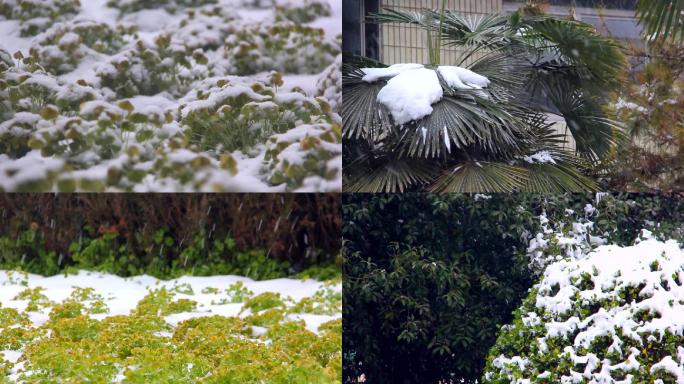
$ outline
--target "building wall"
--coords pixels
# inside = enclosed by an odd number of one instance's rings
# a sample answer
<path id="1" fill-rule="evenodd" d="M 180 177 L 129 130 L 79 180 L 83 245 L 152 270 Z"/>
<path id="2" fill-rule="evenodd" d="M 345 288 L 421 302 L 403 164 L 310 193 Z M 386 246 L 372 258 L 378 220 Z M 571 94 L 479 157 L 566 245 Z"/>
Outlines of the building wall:
<path id="1" fill-rule="evenodd" d="M 384 24 L 381 28 L 380 38 L 381 42 L 380 59 L 384 64 L 407 63 L 419 63 L 424 64 L 428 62 L 427 40 L 426 33 L 416 26 L 404 24 Z M 503 0 L 446 0 L 446 9 L 453 10 L 476 16 L 502 12 L 503 8 Z M 380 8 L 386 8 L 407 11 L 416 11 L 422 9 L 441 9 L 442 0 L 380 0 Z M 441 51 L 442 64 L 459 64 L 461 55 L 458 49 L 448 48 Z"/>

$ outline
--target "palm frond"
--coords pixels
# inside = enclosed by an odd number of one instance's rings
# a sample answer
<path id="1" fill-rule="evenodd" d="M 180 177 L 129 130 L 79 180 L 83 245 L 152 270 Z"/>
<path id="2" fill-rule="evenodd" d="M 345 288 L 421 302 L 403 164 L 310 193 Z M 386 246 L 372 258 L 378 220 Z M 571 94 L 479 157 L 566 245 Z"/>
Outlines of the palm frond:
<path id="1" fill-rule="evenodd" d="M 519 53 L 505 52 L 488 52 L 477 59 L 466 67 L 471 70 L 481 75 L 486 77 L 491 81 L 490 90 L 505 90 L 507 97 L 518 97 L 522 89 L 531 73 L 531 69 L 523 54 Z M 499 94 L 501 99 L 505 96 L 503 94 Z"/>
<path id="2" fill-rule="evenodd" d="M 360 158 L 350 164 L 345 166 L 344 171 L 348 174 L 347 181 L 343 187 L 344 192 L 389 193 L 402 193 L 412 188 L 427 184 L 435 177 L 435 166 L 428 161 L 417 159 L 396 158 L 392 156 L 385 156 L 377 159 Z"/>
<path id="3" fill-rule="evenodd" d="M 359 69 L 349 65 L 343 65 L 343 88 L 344 102 L 341 109 L 341 113 L 343 120 L 343 137 L 350 138 L 363 138 L 371 141 L 386 131 L 390 129 L 390 119 L 385 108 L 380 105 L 377 101 L 377 94 L 387 82 L 381 80 L 371 83 L 362 80 L 364 73 Z"/>
<path id="4" fill-rule="evenodd" d="M 443 173 L 441 177 L 430 187 L 433 192 L 448 193 L 452 192 L 471 193 L 511 193 L 519 190 L 524 186 L 527 176 L 526 169 L 501 162 L 465 161 L 450 169 Z"/>
<path id="5" fill-rule="evenodd" d="M 684 42 L 684 0 L 639 0 L 636 7 L 636 14 L 640 21 L 645 26 L 645 32 L 649 39 L 654 41 L 663 38 L 673 41 L 679 39 L 680 43 Z"/>
<path id="6" fill-rule="evenodd" d="M 529 88 L 532 95 L 536 96 L 536 100 L 548 100 L 552 104 L 546 109 L 550 112 L 557 113 L 563 117 L 576 143 L 577 152 L 588 159 L 599 160 L 606 157 L 624 135 L 622 125 L 606 116 L 606 112 L 600 107 L 601 99 L 590 96 L 602 92 L 598 90 L 591 91 L 593 85 L 584 85 L 573 70 L 549 72 L 541 70 L 530 77 Z"/>
<path id="7" fill-rule="evenodd" d="M 493 14 L 480 16 L 464 15 L 453 11 L 445 12 L 443 28 L 443 34 L 446 44 L 453 46 L 466 47 L 476 51 L 488 50 L 489 51 L 495 51 L 503 49 L 510 50 L 516 43 L 514 32 L 509 27 L 507 18 L 498 14 Z"/>
<path id="8" fill-rule="evenodd" d="M 540 51 L 553 54 L 540 57 L 540 61 L 564 63 L 582 69 L 583 73 L 594 81 L 604 85 L 615 84 L 620 79 L 626 68 L 627 62 L 620 46 L 613 40 L 597 33 L 591 25 L 574 21 L 554 18 L 545 16 L 541 17 L 537 16 L 525 19 L 525 33 L 521 36 Z"/>
<path id="9" fill-rule="evenodd" d="M 492 102 L 470 91 L 464 91 L 458 96 L 448 96 L 433 105 L 433 111 L 429 116 L 411 124 L 410 145 L 408 152 L 409 156 L 417 156 L 426 158 L 452 155 L 452 152 L 462 151 L 469 147 L 474 146 L 492 153 L 511 153 L 518 149 L 519 137 L 525 134 L 526 126 L 503 105 Z"/>
<path id="10" fill-rule="evenodd" d="M 594 181 L 579 172 L 576 167 L 566 163 L 560 162 L 554 164 L 544 163 L 526 165 L 527 173 L 526 181 L 520 190 L 523 192 L 534 192 L 553 193 L 598 191 L 598 187 Z"/>
<path id="11" fill-rule="evenodd" d="M 381 24 L 388 23 L 403 23 L 414 24 L 424 26 L 432 26 L 439 17 L 435 18 L 436 12 L 427 10 L 421 11 L 404 11 L 386 8 L 381 11 L 383 12 L 368 14 L 367 19 L 369 22 Z"/>

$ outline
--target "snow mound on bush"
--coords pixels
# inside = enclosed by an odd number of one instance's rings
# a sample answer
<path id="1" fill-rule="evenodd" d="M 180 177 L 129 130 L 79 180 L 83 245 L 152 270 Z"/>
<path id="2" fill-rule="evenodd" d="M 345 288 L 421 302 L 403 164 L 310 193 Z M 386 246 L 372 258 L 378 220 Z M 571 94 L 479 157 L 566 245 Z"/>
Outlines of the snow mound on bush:
<path id="1" fill-rule="evenodd" d="M 646 232 L 643 240 L 632 246 L 602 245 L 583 257 L 575 258 L 566 256 L 546 268 L 541 279 L 517 312 L 513 324 L 504 327 L 488 359 L 484 383 L 684 383 L 684 252 L 676 241 L 651 240 Z"/>

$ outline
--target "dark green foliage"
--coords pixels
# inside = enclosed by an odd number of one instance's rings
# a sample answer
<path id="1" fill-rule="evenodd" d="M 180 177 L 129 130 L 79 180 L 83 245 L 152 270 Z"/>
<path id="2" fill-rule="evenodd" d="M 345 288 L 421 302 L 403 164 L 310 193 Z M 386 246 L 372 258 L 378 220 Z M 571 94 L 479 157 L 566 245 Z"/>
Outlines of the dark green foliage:
<path id="1" fill-rule="evenodd" d="M 176 244 L 165 229 L 158 230 L 152 239 L 138 238 L 132 241 L 121 236 L 115 232 L 96 233 L 93 228 L 89 227 L 84 230 L 85 235 L 71 243 L 68 253 L 56 255 L 54 251 L 47 251 L 42 233 L 29 229 L 19 235 L 17 239 L 0 236 L 0 269 L 18 269 L 45 275 L 53 275 L 62 271 L 76 271 L 81 269 L 102 271 L 124 276 L 148 274 L 161 278 L 169 278 L 187 274 L 198 275 L 215 275 L 220 274 L 244 276 L 259 280 L 277 278 L 290 275 L 294 270 L 290 262 L 277 260 L 268 256 L 263 249 L 240 250 L 236 248 L 235 240 L 229 237 L 222 240 L 209 240 L 206 234 L 199 234 L 185 244 Z M 332 263 L 310 269 L 306 268 L 300 274 L 307 277 L 331 277 L 330 268 L 335 269 Z"/>
<path id="2" fill-rule="evenodd" d="M 632 244 L 642 228 L 654 229 L 656 236 L 684 239 L 684 198 L 676 195 L 602 195 L 598 204 L 594 194 L 541 195 L 537 194 L 500 194 L 487 197 L 456 194 L 436 195 L 432 194 L 374 195 L 344 195 L 343 255 L 344 259 L 343 306 L 344 383 L 355 383 L 362 373 L 370 383 L 472 383 L 481 377 L 488 350 L 494 344 L 500 326 L 511 321 L 513 312 L 534 282 L 526 254 L 529 238 L 541 230 L 537 216 L 544 212 L 552 223 L 568 222 L 567 208 L 582 216 L 586 203 L 597 206 L 599 216 L 593 216 L 596 232 L 616 244 Z"/>
<path id="3" fill-rule="evenodd" d="M 66 269 L 80 268 L 105 271 L 127 276 L 145 273 L 160 277 L 170 277 L 182 274 L 208 275 L 221 274 L 237 274 L 258 279 L 264 279 L 299 274 L 303 277 L 327 278 L 339 275 L 340 223 L 340 195 L 204 195 L 200 194 L 178 195 L 105 195 L 70 194 L 51 195 L 13 194 L 0 196 L 0 269 L 15 268 L 50 276 Z"/>

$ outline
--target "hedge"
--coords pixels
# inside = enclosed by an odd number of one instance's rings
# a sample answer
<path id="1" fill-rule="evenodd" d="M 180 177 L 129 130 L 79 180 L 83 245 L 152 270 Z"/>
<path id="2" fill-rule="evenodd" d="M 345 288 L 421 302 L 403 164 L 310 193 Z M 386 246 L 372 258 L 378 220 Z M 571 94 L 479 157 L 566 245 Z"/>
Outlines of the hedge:
<path id="1" fill-rule="evenodd" d="M 496 340 L 499 327 L 512 321 L 513 310 L 518 307 L 538 276 L 527 252 L 530 240 L 543 229 L 539 216 L 543 213 L 555 230 L 570 232 L 572 222 L 591 213 L 592 226 L 586 236 L 599 236 L 612 243 L 630 245 L 644 227 L 650 229 L 656 237 L 684 239 L 684 199 L 679 195 L 579 194 L 547 195 L 530 194 L 472 195 L 453 194 L 443 195 L 406 194 L 400 195 L 371 195 L 358 194 L 343 196 L 344 306 L 343 311 L 344 353 L 344 382 L 355 383 L 362 377 L 371 383 L 436 382 L 455 382 L 472 383 L 481 378 L 487 353 Z"/>
<path id="2" fill-rule="evenodd" d="M 337 269 L 340 245 L 339 233 L 341 224 L 339 195 L 274 195 L 148 194 L 144 195 L 38 194 L 7 194 L 0 196 L 0 268 L 17 268 L 46 275 L 58 273 L 68 268 L 81 268 L 101 270 L 126 276 L 144 273 L 165 277 L 186 273 L 198 274 L 235 273 L 260 279 L 295 274 L 312 267 Z"/>

